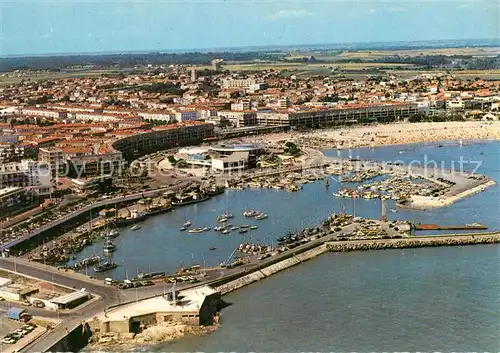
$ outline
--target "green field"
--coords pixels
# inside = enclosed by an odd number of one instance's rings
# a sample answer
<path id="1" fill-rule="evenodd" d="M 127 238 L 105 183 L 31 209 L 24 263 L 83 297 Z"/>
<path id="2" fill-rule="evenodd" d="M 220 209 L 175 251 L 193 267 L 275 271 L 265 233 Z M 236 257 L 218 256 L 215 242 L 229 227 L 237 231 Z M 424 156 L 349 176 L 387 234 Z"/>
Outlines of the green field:
<path id="1" fill-rule="evenodd" d="M 8 73 L 7 76 L 0 76 L 0 86 L 6 86 L 11 84 L 15 84 L 27 79 L 35 81 L 51 79 L 52 80 L 68 78 L 76 78 L 83 77 L 100 76 L 106 74 L 115 74 L 123 72 L 117 69 L 115 70 L 73 70 L 69 71 L 49 72 L 45 72 L 39 73 L 33 72 L 29 75 L 17 76 L 17 73 Z"/>

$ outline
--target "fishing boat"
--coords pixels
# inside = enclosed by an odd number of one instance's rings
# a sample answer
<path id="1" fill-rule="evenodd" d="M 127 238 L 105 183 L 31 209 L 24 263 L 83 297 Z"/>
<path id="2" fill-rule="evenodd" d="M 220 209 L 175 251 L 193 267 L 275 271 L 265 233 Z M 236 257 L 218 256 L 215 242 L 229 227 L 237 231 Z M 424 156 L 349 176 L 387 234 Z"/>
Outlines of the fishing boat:
<path id="1" fill-rule="evenodd" d="M 188 221 L 184 222 L 182 226 L 187 228 L 188 227 L 192 225 L 192 222 L 190 220 L 186 220 Z"/>
<path id="2" fill-rule="evenodd" d="M 132 231 L 133 231 L 137 230 L 141 228 L 140 226 L 136 224 L 137 225 L 133 225 L 130 229 Z"/>
<path id="3" fill-rule="evenodd" d="M 111 253 L 115 251 L 115 246 L 111 240 L 107 240 L 103 247 L 103 251 L 106 253 Z"/>
<path id="4" fill-rule="evenodd" d="M 249 218 L 254 217 L 260 214 L 260 213 L 261 212 L 252 210 L 246 211 L 246 209 L 243 213 L 243 216 Z"/>
<path id="5" fill-rule="evenodd" d="M 228 221 L 228 219 L 226 217 L 218 216 L 216 220 L 217 220 L 218 223 L 223 223 Z"/>
<path id="6" fill-rule="evenodd" d="M 94 271 L 97 272 L 102 272 L 110 270 L 116 268 L 118 265 L 116 263 L 112 262 L 107 262 L 94 266 Z"/>
<path id="7" fill-rule="evenodd" d="M 187 232 L 190 233 L 202 233 L 204 230 L 201 228 L 194 228 L 192 229 L 191 229 Z"/>
<path id="8" fill-rule="evenodd" d="M 177 201 L 172 202 L 172 206 L 178 207 L 181 206 L 197 203 L 205 201 L 209 199 L 209 196 L 204 195 L 206 196 L 196 197 L 194 196 L 190 199 L 184 199 Z"/>
<path id="9" fill-rule="evenodd" d="M 255 217 L 256 220 L 262 220 L 268 218 L 268 215 L 264 213 L 261 213 L 256 216 Z"/>
<path id="10" fill-rule="evenodd" d="M 234 218 L 234 214 L 233 214 L 229 212 L 225 212 L 222 214 L 222 218 L 231 219 L 229 218 Z"/>
<path id="11" fill-rule="evenodd" d="M 242 224 L 244 225 L 240 225 L 240 228 L 244 229 L 245 228 L 249 228 L 250 226 L 246 224 Z"/>
<path id="12" fill-rule="evenodd" d="M 240 234 L 247 233 L 249 229 L 247 228 L 241 228 L 239 231 Z"/>
<path id="13" fill-rule="evenodd" d="M 211 250 L 216 250 L 216 247 L 215 246 L 211 246 L 209 249 L 209 250 L 213 251 Z"/>

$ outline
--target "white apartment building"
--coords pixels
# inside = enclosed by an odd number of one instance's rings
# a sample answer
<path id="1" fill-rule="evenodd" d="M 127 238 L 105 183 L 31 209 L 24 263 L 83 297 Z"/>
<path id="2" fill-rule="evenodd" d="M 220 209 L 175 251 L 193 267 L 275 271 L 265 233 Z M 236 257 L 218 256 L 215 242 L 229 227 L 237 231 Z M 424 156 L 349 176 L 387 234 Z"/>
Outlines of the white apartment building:
<path id="1" fill-rule="evenodd" d="M 218 111 L 213 109 L 203 109 L 197 111 L 197 118 L 200 120 L 208 120 L 212 119 L 218 115 Z"/>
<path id="2" fill-rule="evenodd" d="M 236 103 L 232 103 L 231 106 L 231 110 L 236 111 L 241 111 L 250 110 L 252 106 L 250 101 L 248 100 L 243 100 L 241 101 Z"/>
<path id="3" fill-rule="evenodd" d="M 176 117 L 175 113 L 169 112 L 138 112 L 137 114 L 147 121 L 157 121 L 166 122 L 164 123 L 172 122 Z"/>
<path id="4" fill-rule="evenodd" d="M 47 164 L 29 160 L 25 160 L 19 163 L 7 163 L 0 165 L 0 188 L 13 187 L 28 187 L 39 195 L 47 195 L 51 193 L 52 189 L 52 174 L 48 165 Z"/>
<path id="5" fill-rule="evenodd" d="M 248 88 L 255 84 L 257 80 L 250 78 L 246 78 L 244 79 L 223 79 L 222 82 L 222 87 L 225 88 Z"/>
<path id="6" fill-rule="evenodd" d="M 446 103 L 446 109 L 464 109 L 465 107 L 465 101 L 461 100 L 447 100 Z"/>
<path id="7" fill-rule="evenodd" d="M 179 111 L 175 113 L 175 119 L 179 122 L 189 121 L 193 121 L 197 120 L 197 111 Z"/>
<path id="8" fill-rule="evenodd" d="M 59 111 L 55 110 L 42 109 L 32 108 L 22 108 L 21 112 L 23 115 L 30 116 L 44 117 L 51 118 L 63 118 L 65 114 Z"/>
<path id="9" fill-rule="evenodd" d="M 120 116 L 103 113 L 98 113 L 80 112 L 77 112 L 73 113 L 69 113 L 67 117 L 75 120 L 88 121 L 90 121 L 88 120 L 95 122 L 114 122 L 122 120 L 123 117 Z"/>
<path id="10" fill-rule="evenodd" d="M 291 105 L 290 101 L 288 97 L 285 97 L 278 100 L 278 106 L 281 108 L 287 108 L 291 106 Z"/>

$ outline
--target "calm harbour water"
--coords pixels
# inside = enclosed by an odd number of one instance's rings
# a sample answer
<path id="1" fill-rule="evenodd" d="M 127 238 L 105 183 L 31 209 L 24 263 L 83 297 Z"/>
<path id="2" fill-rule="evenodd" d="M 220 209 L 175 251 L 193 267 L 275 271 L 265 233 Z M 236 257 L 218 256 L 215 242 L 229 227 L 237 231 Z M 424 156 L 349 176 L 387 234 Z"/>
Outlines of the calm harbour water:
<path id="1" fill-rule="evenodd" d="M 323 181 L 304 185 L 302 192 L 292 193 L 271 189 L 246 189 L 241 191 L 231 190 L 208 201 L 176 209 L 171 212 L 148 219 L 141 223 L 141 229 L 132 232 L 127 228 L 121 230 L 121 235 L 114 240 L 118 250 L 113 254 L 113 258 L 120 266 L 114 270 L 96 276 L 111 277 L 118 279 L 134 276 L 139 271 L 173 271 L 182 265 L 203 264 L 204 260 L 207 266 L 217 265 L 226 260 L 236 246 L 246 240 L 270 244 L 288 230 L 300 229 L 304 226 L 314 226 L 332 212 L 341 212 L 342 208 L 348 213 L 353 213 L 354 203 L 352 199 L 337 199 L 331 195 L 342 186 L 331 178 L 329 190 L 325 188 Z M 445 163 L 445 167 L 450 167 L 451 161 L 463 156 L 464 160 L 481 160 L 482 164 L 478 172 L 486 174 L 500 182 L 499 161 L 500 142 L 486 142 L 457 147 L 457 143 L 449 143 L 438 149 L 435 144 L 404 146 L 409 150 L 402 154 L 397 153 L 402 147 L 393 146 L 374 149 L 354 149 L 350 151 L 327 151 L 326 154 L 348 156 L 384 160 L 402 160 L 406 162 L 416 159 L 422 161 L 427 154 L 427 159 Z M 411 220 L 417 222 L 452 225 L 476 222 L 487 224 L 490 230 L 500 229 L 500 187 L 496 185 L 483 192 L 462 200 L 448 207 L 432 210 L 400 210 L 396 213 L 388 212 L 388 219 Z M 192 234 L 178 231 L 187 218 L 193 222 L 192 227 L 214 226 L 216 217 L 226 210 L 235 214 L 232 224 L 257 224 L 259 228 L 244 235 L 234 232 L 229 235 L 222 235 L 214 231 L 198 234 Z M 380 200 L 356 199 L 356 215 L 374 218 L 379 218 L 381 209 Z M 259 221 L 246 219 L 241 214 L 245 208 L 260 210 L 269 214 L 269 219 Z M 82 251 L 76 261 L 94 255 L 102 255 L 102 242 L 97 242 Z M 389 201 L 387 205 L 389 210 L 395 206 Z M 211 246 L 218 248 L 213 251 L 208 251 Z M 93 269 L 88 268 L 90 275 Z M 472 168 L 472 164 L 465 166 Z"/>
<path id="2" fill-rule="evenodd" d="M 500 351 L 500 314 L 500 245 L 327 254 L 224 297 L 234 305 L 223 310 L 220 328 L 213 334 L 202 337 L 188 337 L 177 342 L 144 348 L 149 351 L 352 351 Z M 327 191 L 323 182 L 305 185 L 301 192 L 293 193 L 271 190 L 256 190 L 230 191 L 211 200 L 146 220 L 139 231 L 124 230 L 116 240 L 118 251 L 112 256 L 121 266 L 104 275 L 122 279 L 141 270 L 171 271 L 183 264 L 200 264 L 215 265 L 225 260 L 237 244 L 244 240 L 241 234 L 223 236 L 214 232 L 195 234 L 181 233 L 178 229 L 185 219 L 193 220 L 193 226 L 213 226 L 216 216 L 227 210 L 237 215 L 233 224 L 250 223 L 240 215 L 244 208 L 261 210 L 269 214 L 269 219 L 250 222 L 260 226 L 247 239 L 269 243 L 287 230 L 314 225 L 333 211 L 352 212 L 353 201 L 334 199 L 331 194 L 341 186 L 332 182 Z M 483 161 L 478 171 L 500 181 L 499 156 L 500 142 L 483 142 L 459 146 L 455 143 L 446 143 L 439 148 L 434 144 L 383 147 L 374 149 L 354 149 L 350 151 L 328 151 L 327 154 L 386 160 L 425 160 L 434 160 L 449 168 L 452 160 Z M 443 209 L 421 211 L 403 210 L 388 213 L 389 219 L 408 219 L 425 223 L 456 224 L 478 222 L 488 225 L 490 229 L 500 229 L 500 187 L 495 186 Z M 380 200 L 356 200 L 356 215 L 379 218 Z M 80 258 L 101 252 L 101 244 L 97 244 L 82 251 Z M 465 164 L 465 170 L 471 170 L 475 165 Z M 216 251 L 208 251 L 209 246 L 217 246 Z"/>

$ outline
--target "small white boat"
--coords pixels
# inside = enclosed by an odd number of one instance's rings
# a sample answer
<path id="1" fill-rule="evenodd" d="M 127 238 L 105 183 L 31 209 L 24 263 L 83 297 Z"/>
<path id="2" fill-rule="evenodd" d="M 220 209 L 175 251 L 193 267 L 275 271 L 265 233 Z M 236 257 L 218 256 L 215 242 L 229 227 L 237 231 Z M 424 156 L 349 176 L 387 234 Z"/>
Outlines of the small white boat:
<path id="1" fill-rule="evenodd" d="M 207 231 L 211 230 L 211 227 L 205 227 L 204 226 L 203 231 Z"/>
<path id="2" fill-rule="evenodd" d="M 222 231 L 222 234 L 229 234 L 230 232 L 230 230 L 226 229 Z"/>
<path id="3" fill-rule="evenodd" d="M 264 213 L 261 213 L 256 216 L 255 217 L 256 220 L 262 220 L 268 218 L 268 215 Z"/>
<path id="4" fill-rule="evenodd" d="M 218 217 L 217 220 L 217 222 L 222 223 L 224 223 L 228 221 L 228 219 L 224 217 Z"/>
<path id="5" fill-rule="evenodd" d="M 111 237 L 115 237 L 119 235 L 119 234 L 118 230 L 114 229 L 112 229 L 108 232 L 107 236 Z"/>
<path id="6" fill-rule="evenodd" d="M 258 226 L 257 225 L 253 225 L 249 227 L 251 228 L 250 229 L 254 230 L 258 228 Z"/>
<path id="7" fill-rule="evenodd" d="M 254 217 L 258 215 L 260 213 L 257 211 L 252 210 L 246 211 L 246 209 L 243 213 L 243 216 L 246 217 Z"/>
<path id="8" fill-rule="evenodd" d="M 227 218 L 225 219 L 234 218 L 234 214 L 233 214 L 229 212 L 225 212 L 222 214 L 222 218 Z"/>
<path id="9" fill-rule="evenodd" d="M 202 233 L 204 230 L 201 228 L 194 228 L 190 230 L 189 229 L 188 233 Z"/>
<path id="10" fill-rule="evenodd" d="M 137 230 L 141 228 L 140 226 L 136 224 L 137 225 L 133 225 L 130 229 L 132 231 L 133 231 Z"/>
<path id="11" fill-rule="evenodd" d="M 181 226 L 186 227 L 188 227 L 192 225 L 192 222 L 189 220 L 188 220 Z"/>
<path id="12" fill-rule="evenodd" d="M 184 226 L 182 227 L 178 230 L 183 231 L 187 230 L 187 227 Z"/>

